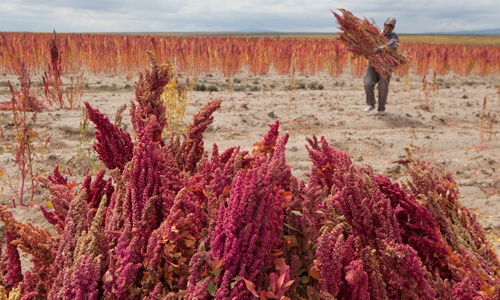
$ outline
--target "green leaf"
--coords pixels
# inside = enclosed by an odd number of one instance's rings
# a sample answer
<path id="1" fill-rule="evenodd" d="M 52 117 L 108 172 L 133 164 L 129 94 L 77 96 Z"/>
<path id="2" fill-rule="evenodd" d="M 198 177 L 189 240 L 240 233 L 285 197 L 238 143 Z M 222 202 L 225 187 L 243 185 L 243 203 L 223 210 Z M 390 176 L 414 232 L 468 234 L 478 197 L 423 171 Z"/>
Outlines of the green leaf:
<path id="1" fill-rule="evenodd" d="M 181 290 L 176 294 L 178 297 L 178 299 L 184 299 L 184 296 L 188 294 L 189 291 L 187 290 Z"/>
<path id="2" fill-rule="evenodd" d="M 238 281 L 233 281 L 230 285 L 231 290 L 234 289 L 234 288 Z"/>
<path id="3" fill-rule="evenodd" d="M 196 286 L 198 286 L 204 282 L 207 278 L 208 277 L 206 277 L 202 279 L 196 283 Z"/>
<path id="4" fill-rule="evenodd" d="M 233 278 L 233 281 L 230 285 L 231 289 L 234 289 L 235 285 L 242 279 L 240 276 L 235 276 L 237 277 Z"/>
<path id="5" fill-rule="evenodd" d="M 217 270 L 213 270 L 212 273 L 215 277 L 218 277 L 221 271 L 221 269 L 215 269 Z"/>
<path id="6" fill-rule="evenodd" d="M 201 242 L 199 248 L 198 247 L 198 252 L 204 252 L 206 251 L 205 246 L 205 242 Z"/>
<path id="7" fill-rule="evenodd" d="M 272 266 L 270 265 L 268 266 L 266 266 L 262 267 L 260 271 L 258 272 L 262 274 L 263 273 L 267 272 Z"/>
<path id="8" fill-rule="evenodd" d="M 308 241 L 305 246 L 305 250 L 308 251 L 310 249 L 311 243 Z"/>
<path id="9" fill-rule="evenodd" d="M 321 300 L 321 299 L 319 294 L 314 287 L 310 286 L 308 286 L 308 294 L 313 297 L 311 298 L 314 300 Z"/>
<path id="10" fill-rule="evenodd" d="M 303 214 L 299 211 L 293 210 L 291 212 L 296 215 L 299 216 L 301 216 L 302 218 Z"/>
<path id="11" fill-rule="evenodd" d="M 217 287 L 216 286 L 212 280 L 211 279 L 208 285 L 207 290 L 211 295 L 215 295 L 216 291 L 217 291 Z"/>
<path id="12" fill-rule="evenodd" d="M 299 230 L 292 226 L 286 223 L 283 223 L 284 226 L 292 230 L 294 230 L 298 232 L 301 232 Z"/>
<path id="13" fill-rule="evenodd" d="M 318 216 L 319 217 L 326 217 L 325 213 L 323 211 L 319 210 L 315 212 Z"/>

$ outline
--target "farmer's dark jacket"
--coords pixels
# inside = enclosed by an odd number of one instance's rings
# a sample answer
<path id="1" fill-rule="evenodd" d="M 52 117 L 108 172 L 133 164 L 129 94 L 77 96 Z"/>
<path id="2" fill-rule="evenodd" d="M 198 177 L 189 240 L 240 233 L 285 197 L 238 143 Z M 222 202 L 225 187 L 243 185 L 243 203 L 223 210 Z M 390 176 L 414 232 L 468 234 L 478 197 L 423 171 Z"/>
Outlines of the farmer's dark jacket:
<path id="1" fill-rule="evenodd" d="M 385 46 L 384 48 L 386 47 L 392 50 L 393 49 L 395 49 L 398 45 L 400 41 L 399 38 L 395 32 L 391 32 L 390 34 L 386 35 L 386 37 L 389 41 L 388 42 Z"/>

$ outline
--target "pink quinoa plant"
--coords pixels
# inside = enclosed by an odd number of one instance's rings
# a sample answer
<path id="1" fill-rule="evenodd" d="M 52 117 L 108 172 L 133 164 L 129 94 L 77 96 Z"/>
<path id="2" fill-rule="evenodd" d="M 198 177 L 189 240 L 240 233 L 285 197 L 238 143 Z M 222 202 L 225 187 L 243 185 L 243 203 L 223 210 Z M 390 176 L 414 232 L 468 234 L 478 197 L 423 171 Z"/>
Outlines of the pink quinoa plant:
<path id="1" fill-rule="evenodd" d="M 6 267 L 7 272 L 4 277 L 2 281 L 5 281 L 5 285 L 11 288 L 15 288 L 23 279 L 22 273 L 19 253 L 17 247 L 12 243 L 16 238 L 14 234 L 9 230 L 5 231 L 6 238 L 6 242 L 5 255 L 7 259 L 5 267 Z"/>
<path id="2" fill-rule="evenodd" d="M 161 96 L 164 87 L 171 79 L 168 65 L 158 65 L 158 64 L 152 52 L 148 51 L 151 60 L 152 70 L 150 71 L 146 69 L 145 74 L 141 73 L 135 87 L 135 100 L 137 104 L 133 101 L 131 101 L 131 107 L 130 111 L 132 124 L 135 132 L 139 135 L 144 130 L 148 123 L 150 116 L 154 115 L 159 126 L 154 130 L 154 141 L 156 142 L 160 141 L 162 132 L 167 123 L 166 119 L 165 108 Z"/>
<path id="3" fill-rule="evenodd" d="M 214 117 L 211 115 L 220 107 L 221 99 L 215 99 L 209 103 L 193 116 L 193 123 L 189 124 L 187 128 L 188 132 L 183 141 L 178 148 L 176 157 L 181 169 L 186 172 L 194 172 L 197 163 L 201 161 L 204 150 L 203 145 L 203 134 L 209 125 L 213 122 Z"/>
<path id="4" fill-rule="evenodd" d="M 108 169 L 111 170 L 118 168 L 123 171 L 125 164 L 132 159 L 132 155 L 133 145 L 131 136 L 120 128 L 110 122 L 108 118 L 102 114 L 97 110 L 92 108 L 89 103 L 85 101 L 84 103 L 86 107 L 89 118 L 96 126 L 96 137 L 98 142 L 94 145 L 94 149 L 98 154 L 99 159 L 103 162 Z"/>
<path id="5" fill-rule="evenodd" d="M 63 69 L 60 48 L 60 42 L 54 29 L 53 34 L 53 38 L 50 42 L 50 62 L 47 69 L 42 76 L 45 94 L 47 100 L 50 105 L 56 105 L 61 108 L 65 107 L 63 95 L 63 83 L 61 77 L 63 74 Z"/>
<path id="6" fill-rule="evenodd" d="M 262 288 L 260 281 L 264 279 L 259 270 L 272 262 L 271 251 L 280 245 L 279 237 L 282 236 L 283 225 L 282 188 L 274 189 L 275 185 L 280 183 L 287 174 L 283 171 L 284 155 L 284 145 L 289 137 L 285 136 L 279 140 L 273 157 L 269 162 L 265 155 L 259 153 L 250 169 L 238 171 L 231 189 L 231 195 L 227 202 L 227 207 L 221 206 L 219 210 L 219 216 L 211 245 L 212 257 L 216 260 L 222 260 L 222 270 L 215 281 L 218 287 L 215 298 L 235 298 L 242 299 L 250 296 L 243 280 L 238 280 L 232 289 L 230 284 L 238 277 L 255 283 L 258 289 Z"/>
<path id="7" fill-rule="evenodd" d="M 459 298 L 468 295 L 495 297 L 495 286 L 498 286 L 498 259 L 490 254 L 490 250 L 482 251 L 469 247 L 454 248 L 443 239 L 443 233 L 452 242 L 463 240 L 471 245 L 486 244 L 483 232 L 466 208 L 456 202 L 455 183 L 447 172 L 440 176 L 435 167 L 423 162 L 416 161 L 409 152 L 411 181 L 407 184 L 408 188 L 403 189 L 381 176 L 376 176 L 369 170 L 353 168 L 348 158 L 327 145 L 323 138 L 321 148 L 313 141 L 310 153 L 314 165 L 311 179 L 318 184 L 325 184 L 332 193 L 330 208 L 328 212 L 333 223 L 341 223 L 332 231 L 329 242 L 323 232 L 317 251 L 318 259 L 315 265 L 319 270 L 320 279 L 327 278 L 328 285 L 320 288 L 320 293 L 327 293 L 333 297 L 353 299 L 354 286 L 349 286 L 347 266 L 356 260 L 363 265 L 362 269 L 368 276 L 368 288 L 369 298 L 382 299 L 386 297 L 391 299 L 408 298 L 429 299 L 440 298 L 453 294 Z M 465 266 L 473 256 L 477 267 L 471 268 Z M 438 201 L 430 199 L 441 196 L 447 197 Z M 470 224 L 469 228 L 462 228 L 459 224 Z M 325 179 L 325 172 L 329 172 L 330 181 Z M 462 217 L 453 217 L 457 212 L 461 212 Z M 471 239 L 479 239 L 480 243 L 472 243 Z M 438 225 L 443 222 L 445 231 Z M 469 234 L 476 231 L 475 238 Z M 446 201 L 454 203 L 451 207 Z M 440 205 L 446 205 L 446 209 Z M 342 218 L 338 218 L 339 212 Z"/>

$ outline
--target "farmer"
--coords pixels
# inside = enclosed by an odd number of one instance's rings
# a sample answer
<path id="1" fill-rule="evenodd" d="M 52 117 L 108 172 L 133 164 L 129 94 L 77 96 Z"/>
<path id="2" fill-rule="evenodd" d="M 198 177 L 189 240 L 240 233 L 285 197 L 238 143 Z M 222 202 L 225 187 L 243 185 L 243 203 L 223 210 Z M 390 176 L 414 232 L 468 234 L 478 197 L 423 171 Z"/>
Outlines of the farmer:
<path id="1" fill-rule="evenodd" d="M 369 63 L 364 79 L 364 85 L 366 96 L 366 104 L 368 105 L 363 111 L 368 112 L 374 109 L 376 102 L 374 92 L 374 87 L 378 82 L 378 115 L 385 115 L 385 105 L 387 100 L 389 83 L 391 75 L 389 74 L 384 80 L 371 64 Z M 373 54 L 394 49 L 398 46 L 399 38 L 395 32 L 393 32 L 396 23 L 396 19 L 392 17 L 388 17 L 384 24 L 383 34 L 388 40 L 388 44 L 379 46 L 373 50 Z"/>

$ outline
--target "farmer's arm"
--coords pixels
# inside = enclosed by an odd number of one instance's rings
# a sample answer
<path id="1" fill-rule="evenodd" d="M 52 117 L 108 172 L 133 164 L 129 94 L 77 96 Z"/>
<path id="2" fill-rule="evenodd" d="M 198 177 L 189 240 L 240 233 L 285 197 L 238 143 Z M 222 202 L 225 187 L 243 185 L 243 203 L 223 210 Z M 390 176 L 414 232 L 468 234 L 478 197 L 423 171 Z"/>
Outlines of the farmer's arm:
<path id="1" fill-rule="evenodd" d="M 377 51 L 381 51 L 392 50 L 398 47 L 399 43 L 399 37 L 395 34 L 391 34 L 388 36 L 388 40 L 389 40 L 387 44 L 383 46 L 379 46 Z"/>
<path id="2" fill-rule="evenodd" d="M 391 34 L 389 37 L 389 41 L 385 46 L 392 50 L 398 47 L 400 41 L 398 36 L 395 34 Z"/>

